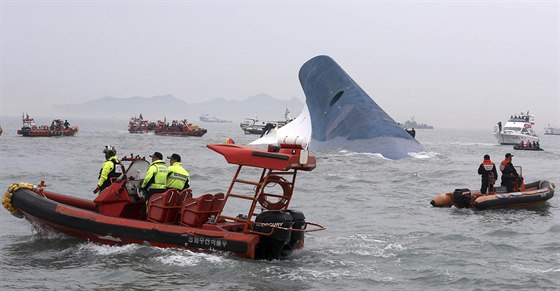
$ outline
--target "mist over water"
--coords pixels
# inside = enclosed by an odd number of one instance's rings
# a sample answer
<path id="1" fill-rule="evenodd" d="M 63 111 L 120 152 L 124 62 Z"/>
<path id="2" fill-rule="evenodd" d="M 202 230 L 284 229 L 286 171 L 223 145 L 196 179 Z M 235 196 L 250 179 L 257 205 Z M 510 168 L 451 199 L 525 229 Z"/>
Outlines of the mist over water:
<path id="1" fill-rule="evenodd" d="M 1 210 L 0 251 L 0 289 L 12 290 L 109 289 L 300 290 L 475 290 L 552 290 L 560 286 L 560 199 L 555 197 L 542 207 L 530 210 L 518 209 L 475 211 L 469 209 L 433 208 L 429 203 L 434 195 L 460 188 L 479 189 L 480 179 L 476 172 L 484 154 L 489 154 L 495 163 L 499 163 L 507 151 L 515 154 L 513 165 L 522 166 L 525 181 L 546 180 L 560 182 L 560 136 L 540 136 L 544 152 L 514 151 L 511 146 L 499 146 L 489 130 L 417 130 L 417 138 L 428 150 L 394 162 L 374 154 L 362 154 L 345 151 L 317 153 L 317 168 L 311 172 L 299 172 L 291 208 L 303 211 L 307 220 L 325 226 L 327 230 L 307 234 L 305 248 L 284 261 L 250 261 L 222 253 L 199 253 L 181 249 L 165 249 L 136 245 L 114 247 L 94 244 L 40 229 Z M 206 148 L 206 144 L 224 142 L 229 136 L 242 145 L 258 138 L 254 135 L 244 135 L 237 122 L 226 124 L 198 123 L 209 131 L 203 138 L 128 134 L 126 120 L 78 120 L 70 122 L 80 126 L 80 132 L 72 138 L 23 138 L 15 133 L 21 121 L 15 120 L 2 125 L 4 132 L 0 138 L 0 188 L 4 191 L 13 182 L 47 183 L 47 190 L 90 199 L 104 158 L 102 152 L 105 144 L 115 145 L 119 157 L 131 153 L 147 156 L 155 151 L 168 155 L 178 152 L 191 176 L 194 195 L 226 191 L 237 166 L 227 164 L 222 156 Z"/>

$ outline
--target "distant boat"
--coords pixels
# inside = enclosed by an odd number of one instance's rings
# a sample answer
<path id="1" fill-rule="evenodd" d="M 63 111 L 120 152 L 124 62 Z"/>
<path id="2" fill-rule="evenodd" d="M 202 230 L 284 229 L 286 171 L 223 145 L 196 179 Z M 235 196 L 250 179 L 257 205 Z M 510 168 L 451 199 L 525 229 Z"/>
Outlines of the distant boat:
<path id="1" fill-rule="evenodd" d="M 76 134 L 79 130 L 79 126 L 70 126 L 68 122 L 60 119 L 55 119 L 52 121 L 50 126 L 46 125 L 37 126 L 33 118 L 30 118 L 28 114 L 26 116 L 22 116 L 22 122 L 23 124 L 21 129 L 17 130 L 17 134 L 28 137 L 39 137 L 62 136 L 72 136 Z"/>
<path id="2" fill-rule="evenodd" d="M 191 123 L 186 120 L 187 119 L 181 120 L 173 120 L 171 124 L 167 123 L 165 118 L 164 121 L 158 120 L 157 125 L 155 129 L 155 135 L 182 136 L 189 136 L 202 137 L 207 131 L 207 130 Z"/>
<path id="3" fill-rule="evenodd" d="M 226 120 L 217 118 L 214 116 L 210 117 L 208 114 L 203 114 L 199 117 L 200 121 L 205 122 L 223 123 L 230 123 L 233 121 L 229 120 Z"/>
<path id="4" fill-rule="evenodd" d="M 415 118 L 414 116 L 410 118 L 412 119 L 406 121 L 405 123 L 401 124 L 401 127 L 405 129 L 409 128 L 412 129 L 433 129 L 434 127 L 430 125 L 428 125 L 424 123 L 418 123 L 413 119 Z"/>
<path id="5" fill-rule="evenodd" d="M 129 123 L 128 130 L 130 133 L 147 133 L 152 132 L 154 131 L 156 127 L 156 123 L 155 122 L 151 122 L 148 120 L 144 120 L 142 114 L 140 114 L 139 117 L 134 116 L 130 119 Z"/>
<path id="6" fill-rule="evenodd" d="M 284 116 L 285 119 L 281 121 L 261 121 L 257 116 L 253 117 L 249 117 L 245 118 L 243 122 L 239 124 L 241 128 L 246 134 L 258 134 L 262 136 L 265 133 L 269 130 L 273 128 L 280 128 L 288 123 L 293 120 L 288 109 L 286 109 Z"/>
<path id="7" fill-rule="evenodd" d="M 556 127 L 551 127 L 550 124 L 548 126 L 544 128 L 545 132 L 544 134 L 547 135 L 560 135 L 560 128 Z"/>
<path id="8" fill-rule="evenodd" d="M 512 115 L 505 125 L 502 128 L 502 124 L 500 121 L 494 129 L 495 136 L 500 144 L 505 145 L 516 145 L 522 142 L 539 142 L 539 138 L 534 130 L 535 120 L 534 116 L 529 114 L 529 111 L 525 114 L 523 113 Z"/>
<path id="9" fill-rule="evenodd" d="M 0 125 L 0 137 L 3 131 L 2 127 Z"/>

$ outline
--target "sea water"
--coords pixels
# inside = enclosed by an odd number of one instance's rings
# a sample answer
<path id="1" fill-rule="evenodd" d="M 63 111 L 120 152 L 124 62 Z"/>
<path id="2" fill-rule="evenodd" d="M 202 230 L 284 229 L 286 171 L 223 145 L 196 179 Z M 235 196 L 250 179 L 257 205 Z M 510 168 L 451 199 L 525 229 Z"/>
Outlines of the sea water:
<path id="1" fill-rule="evenodd" d="M 428 203 L 435 195 L 459 188 L 479 189 L 480 184 L 477 168 L 487 153 L 497 165 L 508 151 L 514 154 L 513 165 L 521 166 L 526 182 L 541 180 L 560 182 L 560 136 L 541 135 L 541 145 L 546 151 L 514 151 L 511 146 L 498 145 L 489 126 L 489 130 L 457 130 L 447 129 L 417 130 L 417 138 L 428 150 L 403 160 L 388 160 L 375 154 L 359 154 L 345 151 L 317 153 L 317 168 L 311 172 L 300 172 L 291 206 L 303 212 L 308 220 L 323 225 L 327 230 L 306 234 L 305 248 L 284 261 L 252 261 L 221 253 L 203 253 L 180 249 L 166 249 L 137 245 L 114 247 L 85 242 L 68 236 L 36 229 L 26 221 L 15 217 L 0 209 L 0 290 L 115 290 L 141 289 L 156 290 L 419 290 L 551 290 L 560 287 L 560 197 L 554 197 L 541 208 L 475 211 L 468 209 L 434 208 Z M 127 120 L 75 120 L 70 123 L 80 126 L 80 131 L 75 137 L 29 138 L 16 136 L 20 120 L 2 118 L 4 132 L 0 138 L 0 188 L 3 192 L 13 182 L 47 183 L 47 190 L 91 199 L 104 158 L 102 151 L 105 145 L 115 145 L 119 157 L 132 153 L 147 157 L 155 151 L 168 155 L 178 152 L 191 176 L 191 184 L 195 196 L 205 193 L 226 192 L 237 166 L 226 163 L 222 156 L 206 148 L 206 144 L 224 142 L 229 136 L 242 145 L 258 138 L 254 135 L 244 135 L 238 123 L 219 124 L 198 123 L 209 131 L 202 137 L 178 137 L 127 133 Z"/>

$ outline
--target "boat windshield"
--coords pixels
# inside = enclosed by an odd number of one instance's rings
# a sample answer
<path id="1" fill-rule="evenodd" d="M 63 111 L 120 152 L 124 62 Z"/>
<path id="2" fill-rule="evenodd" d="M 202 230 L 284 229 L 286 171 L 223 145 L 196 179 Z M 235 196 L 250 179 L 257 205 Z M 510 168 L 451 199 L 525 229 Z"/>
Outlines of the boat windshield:
<path id="1" fill-rule="evenodd" d="M 149 164 L 150 163 L 145 160 L 134 160 L 130 165 L 126 171 L 126 175 L 128 180 L 139 180 L 143 178 L 148 170 Z"/>

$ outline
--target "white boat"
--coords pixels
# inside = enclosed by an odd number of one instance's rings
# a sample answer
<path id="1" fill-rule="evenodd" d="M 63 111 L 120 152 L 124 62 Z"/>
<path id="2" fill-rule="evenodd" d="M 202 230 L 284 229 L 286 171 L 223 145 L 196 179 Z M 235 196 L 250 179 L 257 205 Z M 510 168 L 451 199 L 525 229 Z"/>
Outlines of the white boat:
<path id="1" fill-rule="evenodd" d="M 534 123 L 534 116 L 529 114 L 528 110 L 526 114 L 522 113 L 513 115 L 510 118 L 503 127 L 500 121 L 494 129 L 495 136 L 500 144 L 507 145 L 516 145 L 523 141 L 524 142 L 538 142 L 539 138 L 534 130 L 535 121 Z"/>
<path id="2" fill-rule="evenodd" d="M 286 120 L 278 121 L 261 121 L 257 116 L 253 117 L 248 117 L 243 120 L 240 124 L 240 128 L 247 134 L 257 134 L 262 135 L 270 130 L 270 129 L 275 128 L 277 129 L 280 128 L 288 123 L 293 120 L 288 109 L 286 109 L 284 116 Z"/>
<path id="3" fill-rule="evenodd" d="M 203 114 L 198 118 L 203 122 L 207 122 L 224 123 L 229 123 L 232 121 L 230 120 L 226 120 L 217 118 L 214 116 L 211 117 L 207 114 Z"/>
<path id="4" fill-rule="evenodd" d="M 550 124 L 548 126 L 544 128 L 545 132 L 544 134 L 547 135 L 560 135 L 560 128 L 556 127 L 551 127 Z"/>

